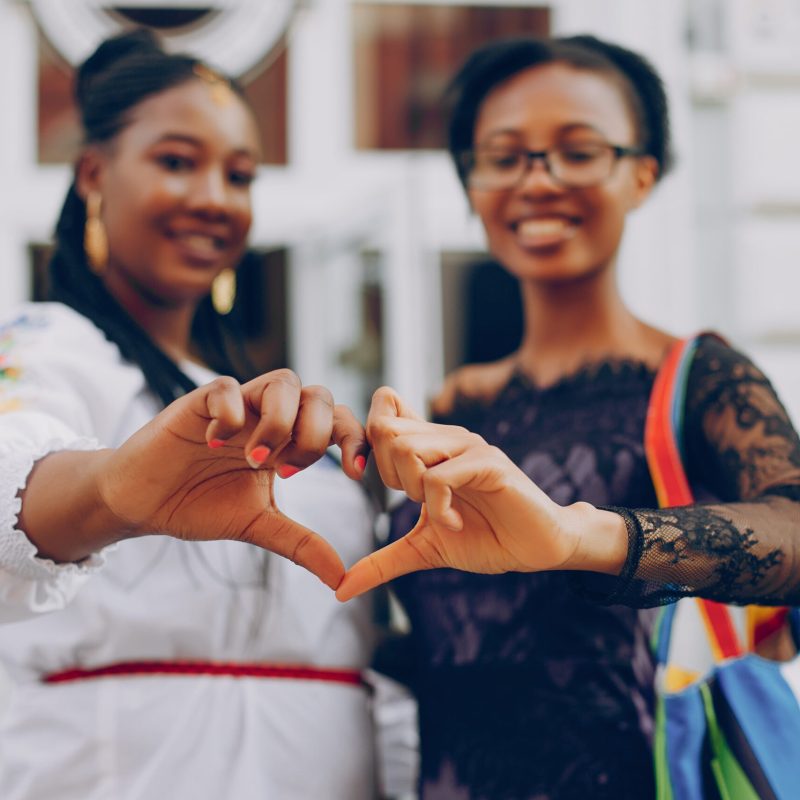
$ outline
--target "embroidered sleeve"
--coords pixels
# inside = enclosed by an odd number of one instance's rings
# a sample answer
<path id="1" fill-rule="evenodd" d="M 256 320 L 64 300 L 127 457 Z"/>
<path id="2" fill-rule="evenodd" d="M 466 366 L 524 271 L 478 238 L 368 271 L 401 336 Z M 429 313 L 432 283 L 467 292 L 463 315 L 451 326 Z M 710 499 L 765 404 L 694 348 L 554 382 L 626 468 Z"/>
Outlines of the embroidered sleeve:
<path id="1" fill-rule="evenodd" d="M 20 494 L 36 461 L 55 451 L 97 449 L 99 445 L 86 429 L 87 410 L 77 395 L 68 391 L 63 381 L 49 381 L 43 376 L 40 340 L 53 332 L 47 330 L 47 314 L 39 313 L 17 317 L 10 323 L 0 326 L 0 622 L 14 621 L 30 615 L 63 607 L 76 592 L 90 572 L 99 567 L 104 559 L 99 554 L 79 564 L 58 564 L 37 556 L 35 547 L 18 525 L 21 502 Z"/>
<path id="2" fill-rule="evenodd" d="M 670 602 L 683 596 L 697 595 L 725 602 L 800 605 L 800 440 L 768 380 L 747 358 L 710 337 L 701 342 L 689 378 L 686 406 L 685 451 L 691 485 L 704 487 L 717 500 L 680 508 L 617 510 L 625 518 L 634 546 L 629 548 L 629 558 L 615 591 L 605 601 L 644 607 Z"/>

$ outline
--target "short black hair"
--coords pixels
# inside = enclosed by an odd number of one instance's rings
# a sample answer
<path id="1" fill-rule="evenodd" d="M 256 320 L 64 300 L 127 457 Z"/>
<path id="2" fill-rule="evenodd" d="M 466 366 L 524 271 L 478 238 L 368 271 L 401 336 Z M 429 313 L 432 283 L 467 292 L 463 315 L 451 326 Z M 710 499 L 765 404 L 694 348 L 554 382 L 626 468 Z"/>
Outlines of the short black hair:
<path id="1" fill-rule="evenodd" d="M 480 108 L 487 95 L 497 86 L 523 70 L 544 64 L 563 63 L 584 70 L 607 74 L 617 80 L 626 96 L 637 125 L 640 148 L 657 161 L 660 179 L 673 165 L 667 98 L 661 78 L 649 61 L 633 51 L 588 35 L 557 38 L 530 37 L 505 40 L 491 43 L 473 52 L 449 84 L 446 96 L 449 109 L 448 145 L 462 184 L 466 186 L 468 170 L 459 155 L 473 146 L 474 129 Z"/>
<path id="2" fill-rule="evenodd" d="M 125 311 L 88 266 L 83 244 L 86 209 L 73 181 L 68 191 L 56 227 L 56 242 L 49 266 L 48 299 L 64 303 L 90 319 L 120 349 L 122 356 L 142 369 L 148 387 L 166 405 L 197 386 Z M 165 53 L 154 33 L 146 29 L 138 29 L 106 39 L 76 71 L 75 95 L 81 116 L 85 144 L 101 144 L 110 141 L 128 125 L 131 111 L 143 100 L 197 77 L 195 68 L 202 63 L 190 55 Z M 240 336 L 226 330 L 225 324 L 213 308 L 209 297 L 200 302 L 193 324 L 192 340 L 208 365 L 218 372 L 244 379 L 253 373 L 242 349 Z M 232 89 L 242 96 L 242 90 L 235 82 L 229 81 Z"/>

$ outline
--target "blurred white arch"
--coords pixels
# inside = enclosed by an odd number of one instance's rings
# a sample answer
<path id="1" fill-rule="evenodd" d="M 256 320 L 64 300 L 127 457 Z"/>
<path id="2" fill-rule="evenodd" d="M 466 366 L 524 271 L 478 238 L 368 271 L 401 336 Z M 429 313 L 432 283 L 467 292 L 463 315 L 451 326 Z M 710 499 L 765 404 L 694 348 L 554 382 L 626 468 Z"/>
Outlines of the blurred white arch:
<path id="1" fill-rule="evenodd" d="M 207 4 L 209 13 L 200 18 L 197 23 L 188 25 L 165 37 L 168 48 L 190 53 L 236 77 L 242 76 L 257 66 L 273 49 L 285 34 L 298 7 L 297 0 L 214 0 Z M 106 0 L 28 0 L 34 16 L 48 40 L 70 64 L 75 65 L 84 60 L 102 40 L 123 29 L 123 20 L 114 11 L 115 4 Z M 169 7 L 202 10 L 203 5 L 195 0 L 126 0 L 125 6 L 144 9 Z"/>

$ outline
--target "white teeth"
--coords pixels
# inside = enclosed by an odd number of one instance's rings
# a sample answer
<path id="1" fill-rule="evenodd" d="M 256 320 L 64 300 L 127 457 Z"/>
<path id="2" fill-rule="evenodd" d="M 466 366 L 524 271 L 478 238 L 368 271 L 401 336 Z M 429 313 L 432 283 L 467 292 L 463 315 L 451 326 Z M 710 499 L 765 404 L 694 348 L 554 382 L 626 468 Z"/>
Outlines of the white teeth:
<path id="1" fill-rule="evenodd" d="M 179 237 L 183 242 L 191 248 L 200 251 L 205 251 L 211 253 L 217 250 L 216 242 L 214 238 L 206 235 L 198 234 L 185 234 Z"/>
<path id="2" fill-rule="evenodd" d="M 564 219 L 532 219 L 523 221 L 519 224 L 518 229 L 521 235 L 526 236 L 558 234 L 562 232 L 568 227 L 569 223 Z"/>
<path id="3" fill-rule="evenodd" d="M 554 245 L 572 238 L 576 231 L 576 223 L 566 218 L 560 217 L 526 219 L 518 223 L 516 233 L 523 245 L 532 247 Z"/>

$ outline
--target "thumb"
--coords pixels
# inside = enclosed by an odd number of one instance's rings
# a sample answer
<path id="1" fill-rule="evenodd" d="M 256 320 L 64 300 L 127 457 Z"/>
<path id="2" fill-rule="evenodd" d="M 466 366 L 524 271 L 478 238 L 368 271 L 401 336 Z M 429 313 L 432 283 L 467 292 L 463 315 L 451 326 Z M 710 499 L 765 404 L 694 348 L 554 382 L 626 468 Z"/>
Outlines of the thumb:
<path id="1" fill-rule="evenodd" d="M 321 536 L 286 516 L 277 509 L 263 515 L 248 528 L 245 540 L 284 557 L 311 572 L 330 588 L 335 590 L 340 584 L 345 572 L 344 566 L 336 550 Z"/>
<path id="2" fill-rule="evenodd" d="M 425 557 L 424 552 L 436 552 L 425 546 L 424 533 L 429 530 L 427 513 L 424 507 L 416 526 L 402 538 L 361 559 L 347 571 L 336 592 L 337 599 L 343 602 L 408 573 L 444 566 Z"/>

